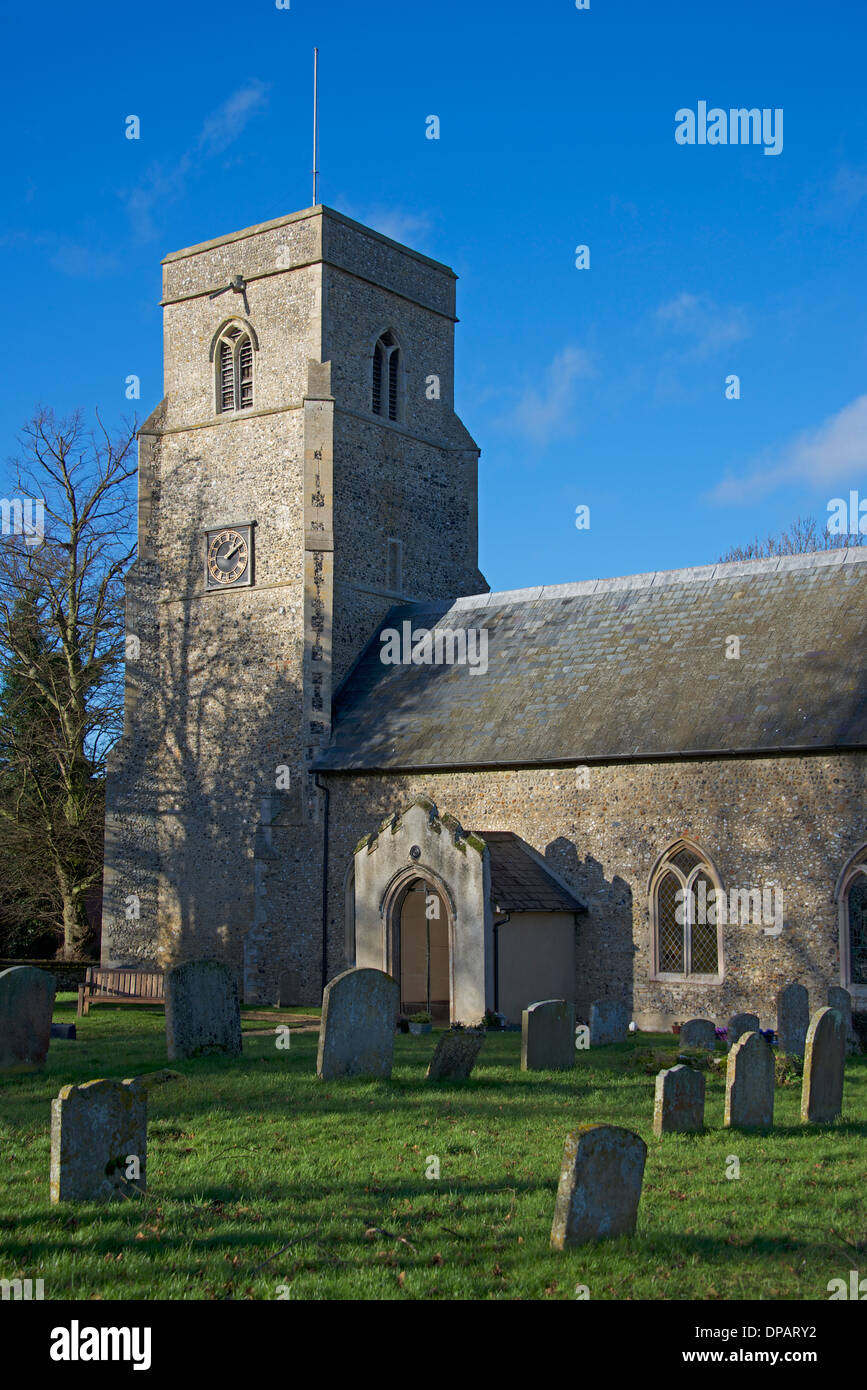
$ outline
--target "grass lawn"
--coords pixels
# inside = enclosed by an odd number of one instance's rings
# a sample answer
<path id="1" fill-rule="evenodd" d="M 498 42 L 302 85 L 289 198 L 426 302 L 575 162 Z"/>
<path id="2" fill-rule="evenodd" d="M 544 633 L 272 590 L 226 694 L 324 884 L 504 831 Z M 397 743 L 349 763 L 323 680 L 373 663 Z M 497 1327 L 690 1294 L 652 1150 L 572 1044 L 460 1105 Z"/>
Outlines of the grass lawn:
<path id="1" fill-rule="evenodd" d="M 799 1124 L 800 1084 L 776 1089 L 776 1128 L 771 1134 L 739 1134 L 722 1129 L 724 1080 L 708 1073 L 707 1134 L 656 1139 L 651 1135 L 654 1078 L 625 1067 L 634 1047 L 673 1041 L 644 1035 L 621 1045 L 580 1053 L 573 1073 L 520 1073 L 520 1034 L 489 1035 L 472 1080 L 427 1087 L 423 1078 L 437 1035 L 397 1036 L 392 1081 L 321 1083 L 315 1079 L 316 1034 L 293 1035 L 289 1050 L 278 1050 L 273 1037 L 246 1037 L 242 1061 L 207 1058 L 171 1065 L 183 1078 L 152 1088 L 149 1106 L 148 1194 L 106 1206 L 49 1203 L 50 1102 L 62 1085 L 103 1077 L 120 1078 L 165 1067 L 164 1016 L 159 1009 L 102 1005 L 78 1022 L 78 1042 L 53 1041 L 44 1073 L 7 1080 L 0 1091 L 0 1278 L 43 1278 L 46 1299 L 276 1299 L 571 1299 L 582 1283 L 592 1299 L 828 1299 L 827 1281 L 867 1269 L 867 1056 L 848 1062 L 842 1123 L 822 1129 Z M 637 1235 L 555 1255 L 548 1244 L 564 1136 L 577 1124 L 609 1121 L 638 1131 L 649 1145 Z M 55 1007 L 58 1022 L 76 1018 L 71 996 Z M 425 1177 L 428 1155 L 440 1157 L 440 1180 Z M 725 1177 L 730 1154 L 740 1159 L 740 1179 Z"/>

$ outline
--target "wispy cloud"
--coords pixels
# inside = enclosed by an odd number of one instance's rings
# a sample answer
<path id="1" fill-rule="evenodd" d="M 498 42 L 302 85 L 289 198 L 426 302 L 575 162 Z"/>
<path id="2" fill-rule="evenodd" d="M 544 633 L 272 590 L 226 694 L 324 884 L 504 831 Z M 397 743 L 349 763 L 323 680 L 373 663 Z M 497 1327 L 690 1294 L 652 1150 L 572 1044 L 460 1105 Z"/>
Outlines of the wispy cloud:
<path id="1" fill-rule="evenodd" d="M 837 169 L 831 179 L 805 188 L 799 200 L 799 210 L 802 216 L 806 214 L 821 222 L 838 221 L 845 218 L 867 198 L 867 169 L 844 164 Z"/>
<path id="2" fill-rule="evenodd" d="M 433 228 L 433 218 L 427 211 L 415 212 L 384 204 L 358 206 L 347 200 L 340 198 L 332 205 L 346 216 L 387 236 L 396 241 L 418 251 Z"/>
<path id="3" fill-rule="evenodd" d="M 867 471 L 867 393 L 828 418 L 816 429 L 802 432 L 780 450 L 760 455 L 743 477 L 727 476 L 710 493 L 712 500 L 724 503 L 752 501 L 792 482 L 804 482 L 813 486 L 824 486 L 859 481 Z"/>
<path id="4" fill-rule="evenodd" d="M 139 240 L 150 240 L 157 234 L 156 215 L 158 208 L 177 198 L 203 161 L 221 154 L 240 138 L 249 122 L 267 103 L 268 85 L 255 79 L 233 93 L 205 119 L 195 143 L 171 165 L 152 163 L 138 184 L 123 196 L 136 235 Z"/>
<path id="5" fill-rule="evenodd" d="M 658 325 L 663 329 L 677 334 L 687 342 L 688 355 L 697 359 L 704 359 L 733 343 L 747 337 L 749 330 L 744 310 L 737 306 L 720 306 L 707 296 L 697 295 L 684 291 L 657 308 L 654 316 Z"/>
<path id="6" fill-rule="evenodd" d="M 594 375 L 592 359 L 586 351 L 574 345 L 568 345 L 544 369 L 540 385 L 527 388 L 514 407 L 500 422 L 544 446 L 555 438 L 574 434 L 579 426 L 576 417 L 580 381 Z"/>
<path id="7" fill-rule="evenodd" d="M 235 92 L 204 121 L 196 147 L 207 155 L 215 155 L 221 153 L 239 138 L 251 118 L 265 107 L 267 100 L 267 85 L 258 80 L 254 80 Z"/>
<path id="8" fill-rule="evenodd" d="M 119 269 L 121 262 L 116 254 L 109 252 L 103 252 L 94 245 L 87 245 L 61 241 L 49 259 L 49 263 L 53 268 L 71 276 L 96 279 L 113 273 Z"/>
<path id="9" fill-rule="evenodd" d="M 88 243 L 72 241 L 67 237 L 53 233 L 40 233 L 16 228 L 0 235 L 0 248 L 36 248 L 44 252 L 48 265 L 62 273 L 77 277 L 97 278 L 114 273 L 121 267 L 120 258 L 112 252 L 103 251 L 96 240 Z"/>

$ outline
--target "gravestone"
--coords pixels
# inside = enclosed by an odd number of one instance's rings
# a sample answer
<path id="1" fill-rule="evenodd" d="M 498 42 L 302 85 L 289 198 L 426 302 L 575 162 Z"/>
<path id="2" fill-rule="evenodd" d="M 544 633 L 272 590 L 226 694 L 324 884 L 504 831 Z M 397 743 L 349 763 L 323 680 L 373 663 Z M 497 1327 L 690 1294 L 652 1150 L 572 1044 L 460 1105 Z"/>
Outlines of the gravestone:
<path id="1" fill-rule="evenodd" d="M 809 998 L 807 989 L 801 984 L 794 982 L 778 991 L 776 998 L 778 1044 L 781 1053 L 803 1056 L 809 1019 Z"/>
<path id="2" fill-rule="evenodd" d="M 522 1014 L 522 1037 L 521 1070 L 563 1070 L 572 1068 L 575 1064 L 575 1032 L 574 1007 L 565 1000 L 550 1000 L 533 1003 Z"/>
<path id="3" fill-rule="evenodd" d="M 57 981 L 53 975 L 32 967 L 17 966 L 0 971 L 0 1072 L 30 1071 L 44 1066 L 50 1042 L 52 1014 Z"/>
<path id="4" fill-rule="evenodd" d="M 551 1245 L 555 1250 L 634 1232 L 641 1193 L 647 1149 L 643 1139 L 627 1129 L 604 1124 L 579 1127 L 567 1136 L 562 1163 L 551 1236 Z"/>
<path id="5" fill-rule="evenodd" d="M 845 1060 L 847 1048 L 845 1018 L 840 1011 L 824 1006 L 813 1015 L 807 1032 L 801 1106 L 801 1119 L 805 1122 L 823 1124 L 833 1120 L 841 1114 Z"/>
<path id="6" fill-rule="evenodd" d="M 353 968 L 335 977 L 325 988 L 317 1060 L 317 1076 L 322 1080 L 359 1076 L 389 1078 L 392 1071 L 395 1025 L 399 1007 L 399 985 L 389 974 L 373 968 Z"/>
<path id="7" fill-rule="evenodd" d="M 661 1071 L 656 1079 L 654 1117 L 653 1124 L 654 1132 L 658 1137 L 665 1133 L 696 1132 L 704 1128 L 705 1080 L 704 1074 L 686 1065 L 678 1065 L 673 1068 Z"/>
<path id="8" fill-rule="evenodd" d="M 426 1075 L 426 1080 L 465 1080 L 469 1078 L 484 1042 L 486 1034 L 484 1030 L 452 1031 L 441 1033 Z"/>
<path id="9" fill-rule="evenodd" d="M 728 1054 L 724 1123 L 725 1127 L 752 1128 L 767 1128 L 773 1124 L 775 1068 L 772 1048 L 760 1032 L 752 1031 L 740 1038 Z"/>
<path id="10" fill-rule="evenodd" d="M 613 1044 L 621 1042 L 627 1038 L 629 1020 L 626 1004 L 620 1001 L 608 1000 L 592 1002 L 590 1013 L 590 1046 Z"/>
<path id="11" fill-rule="evenodd" d="M 863 1054 L 867 1052 L 867 1013 L 861 1011 L 853 1010 L 852 1019 L 856 1050 Z"/>
<path id="12" fill-rule="evenodd" d="M 63 1087 L 52 1104 L 51 1137 L 50 1201 L 104 1201 L 146 1191 L 147 1092 L 133 1081 L 96 1080 L 88 1083 Z"/>
<path id="13" fill-rule="evenodd" d="M 236 1056 L 242 1052 L 240 1009 L 235 975 L 230 967 L 216 960 L 208 959 L 187 962 L 166 969 L 164 978 L 167 1055 L 171 1061 L 215 1053 Z"/>
<path id="14" fill-rule="evenodd" d="M 693 1019 L 683 1024 L 679 1037 L 681 1047 L 694 1047 L 713 1051 L 716 1043 L 716 1035 L 714 1023 L 706 1019 Z"/>
<path id="15" fill-rule="evenodd" d="M 77 1036 L 76 1025 L 72 1023 L 52 1023 L 50 1030 L 50 1037 L 68 1040 L 76 1040 Z"/>
<path id="16" fill-rule="evenodd" d="M 838 986 L 828 988 L 827 1006 L 840 1012 L 843 1017 L 846 1030 L 847 1050 L 854 1050 L 855 1034 L 853 1024 L 852 1000 L 849 991 Z"/>
<path id="17" fill-rule="evenodd" d="M 284 970 L 279 973 L 278 982 L 276 1006 L 280 1008 L 288 1008 L 298 1003 L 298 972 L 294 970 Z"/>
<path id="18" fill-rule="evenodd" d="M 727 1046 L 729 1051 L 741 1037 L 750 1032 L 759 1032 L 759 1018 L 754 1014 L 744 1013 L 733 1016 L 729 1021 L 727 1029 Z"/>

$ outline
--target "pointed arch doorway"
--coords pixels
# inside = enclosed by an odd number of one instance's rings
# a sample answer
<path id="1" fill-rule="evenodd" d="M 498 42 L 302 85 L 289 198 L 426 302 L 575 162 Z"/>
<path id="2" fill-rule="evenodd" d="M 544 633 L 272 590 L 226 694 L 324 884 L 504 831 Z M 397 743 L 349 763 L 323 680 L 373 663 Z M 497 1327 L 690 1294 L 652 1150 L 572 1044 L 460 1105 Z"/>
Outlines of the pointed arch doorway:
<path id="1" fill-rule="evenodd" d="M 428 1011 L 434 1022 L 449 1022 L 451 1017 L 452 978 L 450 913 L 444 897 L 433 882 L 421 876 L 412 876 L 393 897 L 390 913 L 391 969 L 400 986 L 401 1011 L 406 1014 Z"/>

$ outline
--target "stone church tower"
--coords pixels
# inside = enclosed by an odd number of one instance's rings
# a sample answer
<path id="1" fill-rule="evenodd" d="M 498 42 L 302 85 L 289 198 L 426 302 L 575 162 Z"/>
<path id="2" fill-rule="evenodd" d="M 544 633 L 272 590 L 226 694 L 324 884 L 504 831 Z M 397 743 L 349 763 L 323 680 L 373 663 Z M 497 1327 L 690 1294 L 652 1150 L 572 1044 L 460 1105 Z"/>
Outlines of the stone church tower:
<path id="1" fill-rule="evenodd" d="M 320 205 L 174 253 L 163 262 L 165 396 L 139 432 L 139 553 L 127 583 L 126 730 L 110 762 L 107 790 L 103 965 L 168 964 L 181 959 L 216 955 L 244 970 L 247 998 L 270 988 L 276 967 L 292 971 L 298 997 L 317 998 L 321 987 L 318 925 L 321 920 L 326 800 L 309 765 L 329 737 L 332 694 L 392 604 L 401 599 L 433 599 L 486 589 L 477 567 L 477 447 L 453 410 L 454 272 Z"/>

